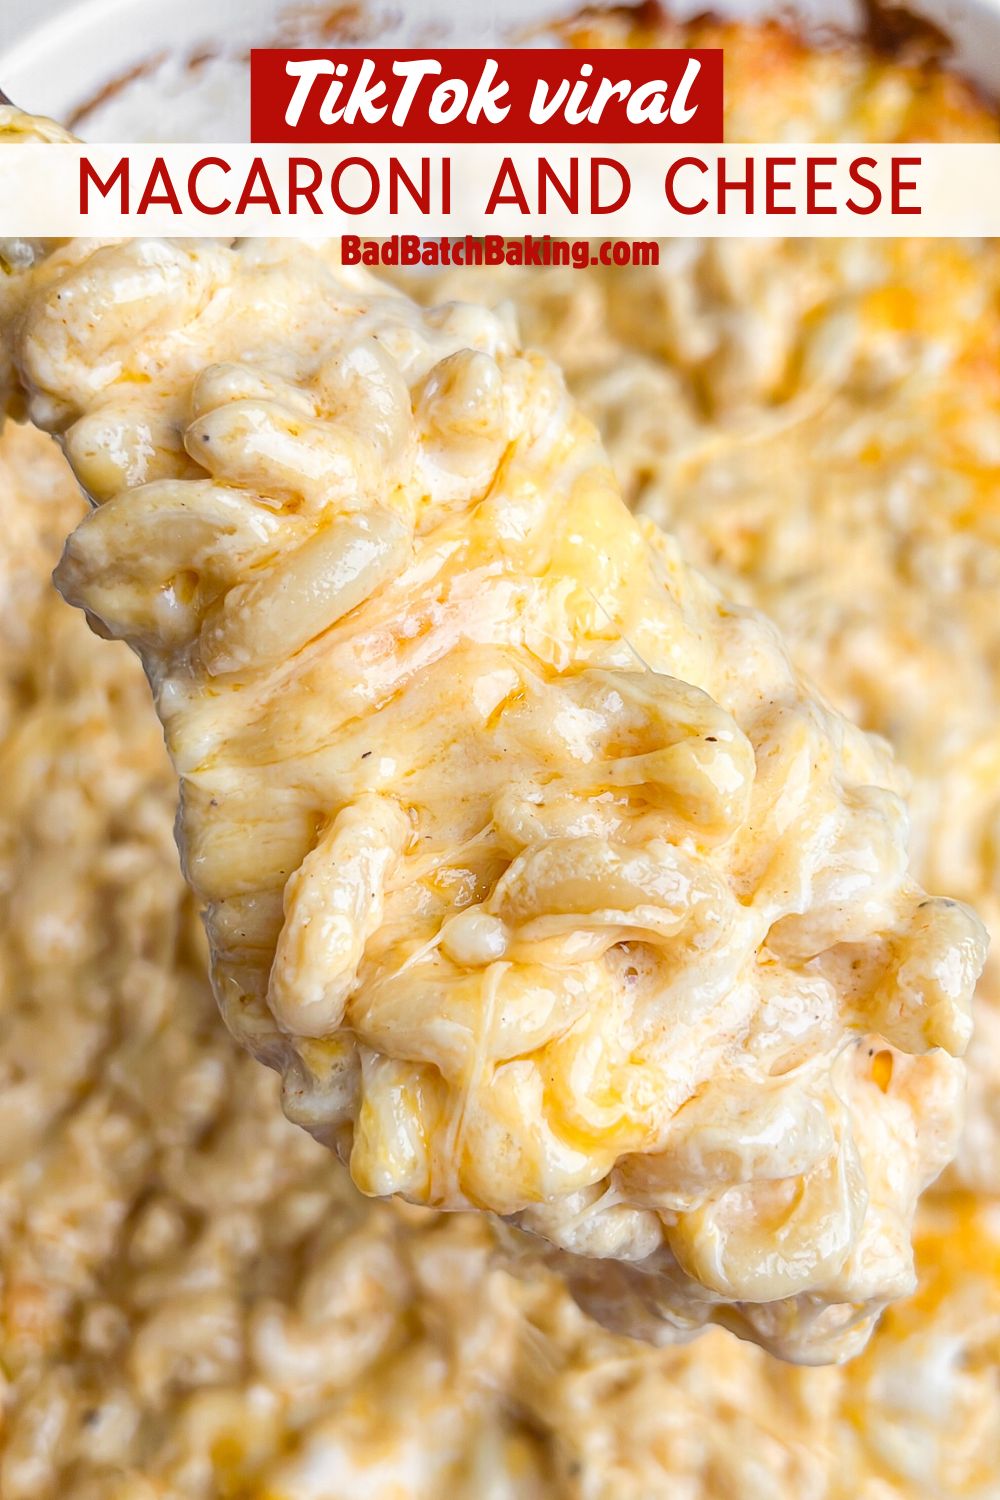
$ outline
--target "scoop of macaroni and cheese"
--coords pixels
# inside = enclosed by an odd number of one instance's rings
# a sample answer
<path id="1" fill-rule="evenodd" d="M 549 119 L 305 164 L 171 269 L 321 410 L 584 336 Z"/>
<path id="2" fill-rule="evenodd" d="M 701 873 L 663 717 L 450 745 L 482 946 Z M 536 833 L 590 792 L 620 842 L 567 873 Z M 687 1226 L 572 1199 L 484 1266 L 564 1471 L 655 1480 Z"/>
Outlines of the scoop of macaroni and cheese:
<path id="1" fill-rule="evenodd" d="M 204 908 L 218 1002 L 235 1036 L 282 1075 L 285 1111 L 341 1155 L 364 1193 L 502 1216 L 520 1248 L 540 1241 L 583 1305 L 609 1326 L 662 1342 L 716 1321 L 798 1362 L 844 1358 L 861 1345 L 885 1302 L 913 1288 L 910 1224 L 917 1197 L 955 1150 L 972 991 L 985 954 L 982 927 L 962 904 L 928 897 L 908 873 L 906 808 L 889 750 L 830 709 L 794 671 L 777 633 L 761 615 L 726 603 L 653 525 L 628 514 L 597 437 L 549 361 L 522 348 L 505 313 L 454 303 L 426 312 L 316 243 L 258 241 L 63 244 L 16 278 L 5 330 L 33 421 L 55 433 L 95 508 L 69 539 L 56 582 L 101 633 L 128 640 L 145 664 L 181 787 L 178 835 L 186 874 Z"/>

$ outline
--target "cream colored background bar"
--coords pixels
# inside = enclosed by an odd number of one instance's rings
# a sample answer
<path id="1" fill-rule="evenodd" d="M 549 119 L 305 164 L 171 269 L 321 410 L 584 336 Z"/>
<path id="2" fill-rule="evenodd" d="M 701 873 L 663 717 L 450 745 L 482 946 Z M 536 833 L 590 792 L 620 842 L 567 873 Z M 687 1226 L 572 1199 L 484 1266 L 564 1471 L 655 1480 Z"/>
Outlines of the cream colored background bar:
<path id="1" fill-rule="evenodd" d="M 1000 145 L 705 146 L 507 147 L 473 145 L 335 147 L 169 146 L 18 146 L 0 151 L 0 233 L 6 236 L 125 235 L 295 235 L 356 233 L 364 236 L 497 234 L 596 237 L 781 235 L 1000 236 Z M 487 209 L 494 186 L 501 178 L 508 197 L 514 196 L 511 178 L 503 175 L 505 155 L 513 165 L 524 199 Z M 87 164 L 103 183 L 123 167 L 106 197 L 91 185 L 83 213 L 80 180 Z M 598 204 L 606 206 L 617 197 L 625 169 L 629 194 L 613 212 L 597 212 L 591 190 L 591 172 L 596 172 Z M 238 205 L 248 182 L 260 192 L 265 173 L 275 202 Z M 153 190 L 166 194 L 168 178 L 180 209 L 142 199 L 159 162 Z M 290 182 L 306 187 L 319 173 L 318 214 L 301 191 L 294 211 Z M 399 173 L 427 189 L 425 213 L 414 203 Z M 576 171 L 576 212 L 565 205 L 552 183 L 553 175 L 569 192 Z M 738 185 L 723 191 L 721 181 L 739 184 L 753 173 L 753 203 Z M 545 212 L 540 211 L 539 172 L 550 181 Z M 202 206 L 230 205 L 217 214 L 201 211 L 192 200 L 192 182 Z M 813 204 L 829 211 L 809 212 L 809 177 L 814 184 Z M 900 185 L 895 204 L 909 212 L 893 212 L 893 181 Z M 396 212 L 391 211 L 392 181 L 397 185 Z M 362 214 L 344 211 L 367 203 Z M 339 185 L 340 208 L 332 184 Z"/>

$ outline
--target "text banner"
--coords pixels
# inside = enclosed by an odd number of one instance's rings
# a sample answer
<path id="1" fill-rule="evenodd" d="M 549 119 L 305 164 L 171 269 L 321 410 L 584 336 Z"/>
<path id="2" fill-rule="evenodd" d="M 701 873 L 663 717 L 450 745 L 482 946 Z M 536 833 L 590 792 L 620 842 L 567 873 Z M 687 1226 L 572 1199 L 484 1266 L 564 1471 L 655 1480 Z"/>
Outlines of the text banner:
<path id="1" fill-rule="evenodd" d="M 251 140 L 255 142 L 307 143 L 494 142 L 546 145 L 556 143 L 720 142 L 723 138 L 723 54 L 721 49 L 500 49 L 492 51 L 453 48 L 435 55 L 415 51 L 347 48 L 322 51 L 255 49 L 251 54 Z"/>
<path id="2" fill-rule="evenodd" d="M 1000 145 L 958 144 L 661 147 L 651 144 L 507 149 L 482 143 L 366 147 L 365 152 L 337 147 L 167 146 L 18 145 L 0 149 L 0 233 L 7 237 L 155 235 L 481 235 L 656 236 L 1000 235 Z"/>

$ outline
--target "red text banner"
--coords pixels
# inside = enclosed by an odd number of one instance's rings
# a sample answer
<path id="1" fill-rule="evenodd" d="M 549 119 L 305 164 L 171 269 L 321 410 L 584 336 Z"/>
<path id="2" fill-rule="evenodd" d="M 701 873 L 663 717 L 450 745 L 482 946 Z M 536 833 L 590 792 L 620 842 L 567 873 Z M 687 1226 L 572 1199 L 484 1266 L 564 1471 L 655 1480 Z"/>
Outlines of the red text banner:
<path id="1" fill-rule="evenodd" d="M 254 49 L 251 55 L 251 141 L 263 143 L 389 143 L 406 141 L 544 143 L 722 142 L 723 134 L 723 67 L 721 50 L 526 49 L 413 51 L 345 48 L 328 50 Z"/>

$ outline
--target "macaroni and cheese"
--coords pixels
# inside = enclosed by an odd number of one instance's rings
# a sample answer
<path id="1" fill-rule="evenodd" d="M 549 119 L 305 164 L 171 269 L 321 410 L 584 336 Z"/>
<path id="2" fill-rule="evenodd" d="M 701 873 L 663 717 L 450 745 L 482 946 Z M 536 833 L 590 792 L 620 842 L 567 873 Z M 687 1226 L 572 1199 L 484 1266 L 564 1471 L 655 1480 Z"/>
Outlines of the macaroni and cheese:
<path id="1" fill-rule="evenodd" d="M 964 905 L 926 895 L 907 871 L 905 808 L 889 753 L 810 692 L 763 618 L 726 602 L 652 525 L 629 518 L 596 437 L 549 362 L 522 350 L 504 318 L 458 302 L 425 312 L 316 244 L 69 243 L 13 278 L 12 343 L 34 421 L 55 431 L 96 508 L 70 539 L 56 581 L 104 633 L 128 639 L 143 659 L 182 786 L 179 835 L 186 873 L 205 910 L 217 997 L 231 1030 L 282 1075 L 286 1112 L 339 1152 L 363 1192 L 448 1208 L 485 1208 L 548 1242 L 582 1304 L 608 1325 L 656 1341 L 718 1321 L 797 1361 L 842 1358 L 862 1345 L 881 1306 L 912 1288 L 909 1226 L 917 1196 L 948 1162 L 956 1143 L 971 993 L 985 954 L 981 927 Z"/>

